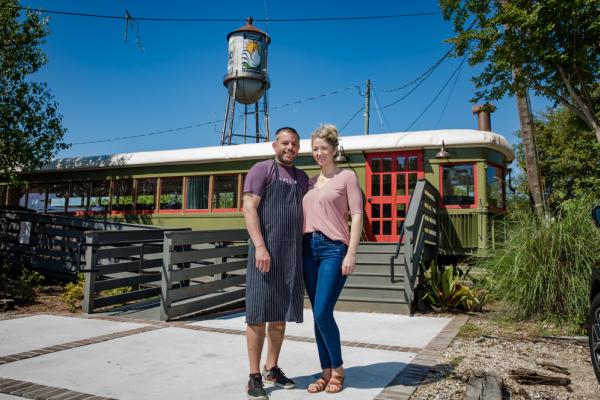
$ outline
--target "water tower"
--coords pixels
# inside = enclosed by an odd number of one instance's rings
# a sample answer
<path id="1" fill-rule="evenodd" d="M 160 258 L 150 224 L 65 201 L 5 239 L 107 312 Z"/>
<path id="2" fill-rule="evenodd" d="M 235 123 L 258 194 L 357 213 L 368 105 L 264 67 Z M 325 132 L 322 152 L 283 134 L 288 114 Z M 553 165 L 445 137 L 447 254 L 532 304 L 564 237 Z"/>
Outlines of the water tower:
<path id="1" fill-rule="evenodd" d="M 255 27 L 250 16 L 247 20 L 247 24 L 227 34 L 228 46 L 228 63 L 227 72 L 223 82 L 228 91 L 228 96 L 222 134 L 221 145 L 231 145 L 233 137 L 242 137 L 244 144 L 249 137 L 254 137 L 256 142 L 269 141 L 269 128 L 267 94 L 270 84 L 267 72 L 267 52 L 270 41 L 268 34 Z M 243 134 L 234 134 L 234 128 L 236 102 L 244 105 L 243 122 Z M 264 119 L 264 132 L 260 132 L 260 115 L 261 111 Z M 254 116 L 254 125 L 253 130 L 249 125 L 249 116 Z M 259 104 L 261 97 L 263 101 L 261 110 Z M 254 131 L 253 135 L 248 133 Z"/>

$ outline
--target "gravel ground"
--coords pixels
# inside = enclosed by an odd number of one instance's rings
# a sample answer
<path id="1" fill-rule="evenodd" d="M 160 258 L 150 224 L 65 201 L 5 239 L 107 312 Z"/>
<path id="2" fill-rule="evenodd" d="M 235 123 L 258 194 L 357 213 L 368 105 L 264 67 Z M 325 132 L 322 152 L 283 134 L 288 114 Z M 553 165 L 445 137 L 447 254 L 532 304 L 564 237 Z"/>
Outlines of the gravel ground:
<path id="1" fill-rule="evenodd" d="M 443 354 L 443 359 L 436 367 L 432 368 L 422 384 L 417 389 L 410 399 L 464 399 L 467 383 L 470 377 L 481 372 L 494 373 L 501 377 L 504 383 L 503 399 L 600 399 L 600 384 L 596 381 L 590 360 L 589 351 L 582 338 L 562 339 L 531 334 L 531 330 L 536 330 L 536 325 L 532 323 L 518 324 L 514 326 L 501 326 L 484 316 L 474 316 L 463 328 L 452 344 Z M 568 377 L 573 382 L 568 386 L 527 385 L 517 383 L 511 376 L 511 370 L 517 368 L 526 368 L 542 374 L 558 377 Z M 570 375 L 564 375 L 550 371 L 537 363 L 550 363 L 566 368 Z"/>

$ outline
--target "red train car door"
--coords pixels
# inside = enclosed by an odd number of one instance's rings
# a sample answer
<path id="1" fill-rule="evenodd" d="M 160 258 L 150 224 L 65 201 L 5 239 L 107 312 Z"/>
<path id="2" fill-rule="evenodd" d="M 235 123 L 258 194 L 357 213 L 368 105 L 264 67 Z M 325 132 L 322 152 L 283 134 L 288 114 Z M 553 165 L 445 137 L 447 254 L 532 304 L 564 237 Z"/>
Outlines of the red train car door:
<path id="1" fill-rule="evenodd" d="M 399 152 L 371 153 L 366 155 L 366 198 L 367 234 L 370 241 L 381 242 L 395 242 L 399 240 L 406 216 L 411 195 L 418 179 L 424 179 L 423 160 L 423 151 L 403 151 Z"/>

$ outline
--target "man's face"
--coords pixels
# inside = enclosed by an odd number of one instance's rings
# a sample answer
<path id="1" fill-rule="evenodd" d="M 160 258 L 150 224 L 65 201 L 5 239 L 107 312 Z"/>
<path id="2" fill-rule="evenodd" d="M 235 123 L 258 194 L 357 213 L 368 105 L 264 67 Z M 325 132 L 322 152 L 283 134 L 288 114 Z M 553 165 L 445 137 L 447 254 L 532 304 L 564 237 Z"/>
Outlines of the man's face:
<path id="1" fill-rule="evenodd" d="M 293 163 L 298 154 L 300 145 L 299 141 L 296 135 L 292 133 L 287 131 L 283 131 L 278 135 L 276 140 L 274 141 L 272 145 L 275 152 L 277 161 L 284 165 L 293 165 Z"/>

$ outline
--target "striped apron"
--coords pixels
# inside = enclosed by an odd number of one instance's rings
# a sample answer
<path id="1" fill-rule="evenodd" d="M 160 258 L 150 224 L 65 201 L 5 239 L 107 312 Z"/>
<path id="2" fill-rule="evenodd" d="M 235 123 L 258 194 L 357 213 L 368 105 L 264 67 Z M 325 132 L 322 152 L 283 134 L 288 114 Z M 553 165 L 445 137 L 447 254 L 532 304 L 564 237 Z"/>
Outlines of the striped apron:
<path id="1" fill-rule="evenodd" d="M 262 273 L 255 266 L 255 247 L 250 240 L 247 268 L 246 301 L 246 323 L 252 325 L 266 322 L 279 321 L 303 322 L 303 305 L 304 287 L 302 265 L 302 231 L 303 219 L 302 200 L 303 194 L 300 186 L 297 181 L 297 173 L 294 167 L 294 183 L 288 183 L 279 179 L 279 167 L 274 160 L 274 166 L 276 173 L 276 179 L 265 191 L 259 204 L 258 213 L 262 235 L 271 258 L 270 272 Z"/>

